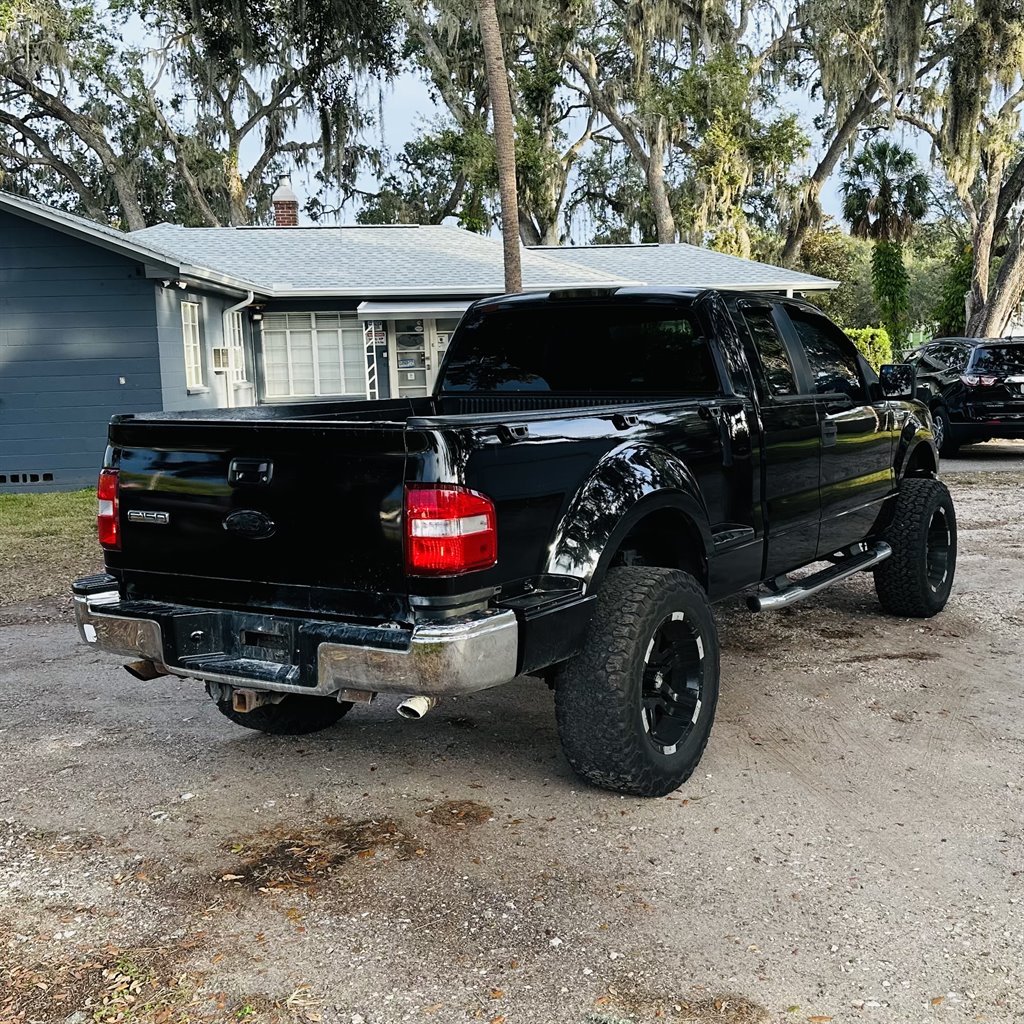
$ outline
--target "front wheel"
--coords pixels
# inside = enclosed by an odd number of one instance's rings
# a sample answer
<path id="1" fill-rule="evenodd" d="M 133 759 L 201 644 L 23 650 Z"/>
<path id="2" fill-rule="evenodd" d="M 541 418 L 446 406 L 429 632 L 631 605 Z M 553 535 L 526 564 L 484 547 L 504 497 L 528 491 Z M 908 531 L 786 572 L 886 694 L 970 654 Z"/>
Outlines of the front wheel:
<path id="1" fill-rule="evenodd" d="M 555 691 L 556 716 L 563 750 L 575 771 L 592 784 L 618 792 L 647 797 L 663 796 L 678 788 L 694 771 L 706 747 L 714 719 L 719 689 L 719 642 L 710 603 L 700 583 L 684 572 L 652 567 L 621 567 L 610 570 L 600 593 L 584 650 L 558 670 Z"/>
<path id="2" fill-rule="evenodd" d="M 943 609 L 949 598 L 955 573 L 957 552 L 957 524 L 952 499 L 946 486 L 936 479 L 903 479 L 897 496 L 893 520 L 884 537 L 894 553 L 874 570 L 876 592 L 884 610 L 895 615 L 920 618 L 931 617 Z"/>
<path id="3" fill-rule="evenodd" d="M 352 709 L 353 704 L 327 697 L 297 694 L 286 694 L 281 702 L 264 704 L 244 713 L 233 710 L 230 698 L 215 701 L 218 710 L 235 724 L 271 735 L 305 735 L 323 730 L 335 724 Z"/>

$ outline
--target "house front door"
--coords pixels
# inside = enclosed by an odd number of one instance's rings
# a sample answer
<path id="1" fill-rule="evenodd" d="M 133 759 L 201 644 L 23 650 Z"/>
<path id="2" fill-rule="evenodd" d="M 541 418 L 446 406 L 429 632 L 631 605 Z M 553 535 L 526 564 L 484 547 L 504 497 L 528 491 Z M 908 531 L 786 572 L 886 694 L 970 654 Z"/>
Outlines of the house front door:
<path id="1" fill-rule="evenodd" d="M 403 398 L 423 397 L 431 393 L 437 377 L 438 369 L 446 351 L 452 333 L 458 322 L 458 318 L 409 318 L 388 321 L 390 359 L 391 391 L 393 396 Z"/>

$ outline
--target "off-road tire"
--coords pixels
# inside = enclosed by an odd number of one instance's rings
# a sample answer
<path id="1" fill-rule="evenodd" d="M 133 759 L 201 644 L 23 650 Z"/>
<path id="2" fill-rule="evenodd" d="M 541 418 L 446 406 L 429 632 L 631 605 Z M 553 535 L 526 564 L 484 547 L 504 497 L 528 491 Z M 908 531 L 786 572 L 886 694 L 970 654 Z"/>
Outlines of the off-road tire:
<path id="1" fill-rule="evenodd" d="M 875 588 L 882 607 L 888 613 L 902 617 L 927 618 L 939 613 L 947 602 L 954 580 L 957 551 L 957 532 L 955 510 L 946 485 L 934 479 L 912 478 L 901 481 L 896 501 L 893 520 L 884 537 L 894 553 L 874 570 Z M 943 519 L 947 545 L 943 566 L 938 556 L 936 517 Z"/>
<path id="2" fill-rule="evenodd" d="M 289 694 L 279 703 L 261 705 L 246 713 L 234 711 L 230 699 L 215 701 L 218 710 L 233 722 L 246 728 L 272 735 L 302 735 L 314 733 L 331 727 L 349 712 L 353 706 L 351 702 L 340 702 L 330 697 Z"/>
<path id="3" fill-rule="evenodd" d="M 932 410 L 932 418 L 936 428 L 936 434 L 941 434 L 941 441 L 938 445 L 940 457 L 954 457 L 959 453 L 960 443 L 954 439 L 954 430 L 945 406 L 940 405 Z"/>
<path id="4" fill-rule="evenodd" d="M 562 747 L 572 768 L 591 784 L 617 792 L 646 797 L 664 796 L 678 788 L 695 770 L 709 739 L 718 698 L 720 658 L 716 625 L 706 593 L 693 576 L 679 571 L 653 567 L 620 567 L 612 569 L 603 583 L 584 650 L 560 668 L 555 681 L 556 718 Z M 654 744 L 644 726 L 644 676 L 654 637 L 677 612 L 701 640 L 693 649 L 703 649 L 699 702 L 690 731 L 670 755 Z"/>

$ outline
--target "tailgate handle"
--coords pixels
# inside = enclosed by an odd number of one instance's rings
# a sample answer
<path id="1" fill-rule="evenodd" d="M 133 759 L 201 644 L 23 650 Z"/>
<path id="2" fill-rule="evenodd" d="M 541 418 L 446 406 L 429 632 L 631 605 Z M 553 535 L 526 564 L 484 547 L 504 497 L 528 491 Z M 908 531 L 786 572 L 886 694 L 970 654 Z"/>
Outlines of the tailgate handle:
<path id="1" fill-rule="evenodd" d="M 271 481 L 273 474 L 273 463 L 270 459 L 247 458 L 235 458 L 230 463 L 228 473 L 228 483 L 232 485 L 245 484 L 267 484 Z"/>
<path id="2" fill-rule="evenodd" d="M 502 424 L 498 426 L 497 430 L 499 438 L 505 443 L 513 443 L 514 441 L 526 439 L 529 435 L 529 428 L 527 424 L 521 423 L 513 424 Z"/>

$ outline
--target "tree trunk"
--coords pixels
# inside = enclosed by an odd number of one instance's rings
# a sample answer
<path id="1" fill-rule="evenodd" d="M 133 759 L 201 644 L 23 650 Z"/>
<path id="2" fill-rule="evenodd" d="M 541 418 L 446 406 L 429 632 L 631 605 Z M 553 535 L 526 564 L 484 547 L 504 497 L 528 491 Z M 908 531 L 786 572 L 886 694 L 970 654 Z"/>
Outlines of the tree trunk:
<path id="1" fill-rule="evenodd" d="M 1002 337 L 1024 293 L 1024 254 L 1020 229 L 1017 229 L 1005 254 L 989 301 L 981 308 L 974 307 L 967 334 L 974 337 Z"/>
<path id="2" fill-rule="evenodd" d="M 665 177 L 664 159 L 666 144 L 663 119 L 659 118 L 651 143 L 649 158 L 645 171 L 657 232 L 658 242 L 662 244 L 672 244 L 677 242 L 677 231 L 668 195 Z"/>
<path id="3" fill-rule="evenodd" d="M 837 127 L 835 137 L 808 180 L 805 193 L 801 198 L 796 212 L 789 226 L 780 261 L 783 266 L 793 266 L 799 259 L 804 241 L 809 230 L 815 226 L 818 217 L 820 192 L 834 172 L 839 161 L 860 126 L 876 104 L 873 98 L 878 89 L 875 85 L 864 91 L 841 125 Z"/>
<path id="4" fill-rule="evenodd" d="M 477 8 L 491 103 L 494 131 L 501 212 L 504 259 L 505 291 L 518 293 L 522 288 L 515 153 L 514 126 L 505 60 L 495 4 L 495 0 L 478 0 Z"/>
<path id="5" fill-rule="evenodd" d="M 965 333 L 969 336 L 984 336 L 989 317 L 990 298 L 989 293 L 991 267 L 996 238 L 996 221 L 998 210 L 999 187 L 1004 166 L 991 168 L 991 175 L 988 181 L 985 196 L 973 218 L 972 237 L 973 264 L 969 304 L 970 314 Z"/>
<path id="6" fill-rule="evenodd" d="M 23 73 L 20 69 L 8 67 L 5 76 L 31 97 L 51 116 L 67 125 L 83 144 L 94 152 L 109 175 L 117 196 L 128 230 L 132 231 L 141 229 L 147 226 L 128 158 L 119 157 L 95 120 L 72 109 L 59 97 L 47 92 L 31 77 Z"/>
<path id="7" fill-rule="evenodd" d="M 1011 231 L 1010 243 L 995 282 L 990 291 L 991 268 L 997 241 L 1003 237 L 1009 215 L 1024 191 L 1024 159 L 1021 159 L 1007 177 L 1005 163 L 999 163 L 986 171 L 990 176 L 985 198 L 974 220 L 972 236 L 973 267 L 966 334 L 972 337 L 993 337 L 1002 335 L 1016 305 L 1020 302 L 1022 293 L 1021 277 L 1024 273 L 1024 264 L 1021 253 L 1020 222 Z"/>
<path id="8" fill-rule="evenodd" d="M 528 246 L 536 246 L 541 244 L 541 232 L 535 218 L 529 210 L 520 207 L 518 216 L 519 224 L 519 236 L 523 245 Z"/>

